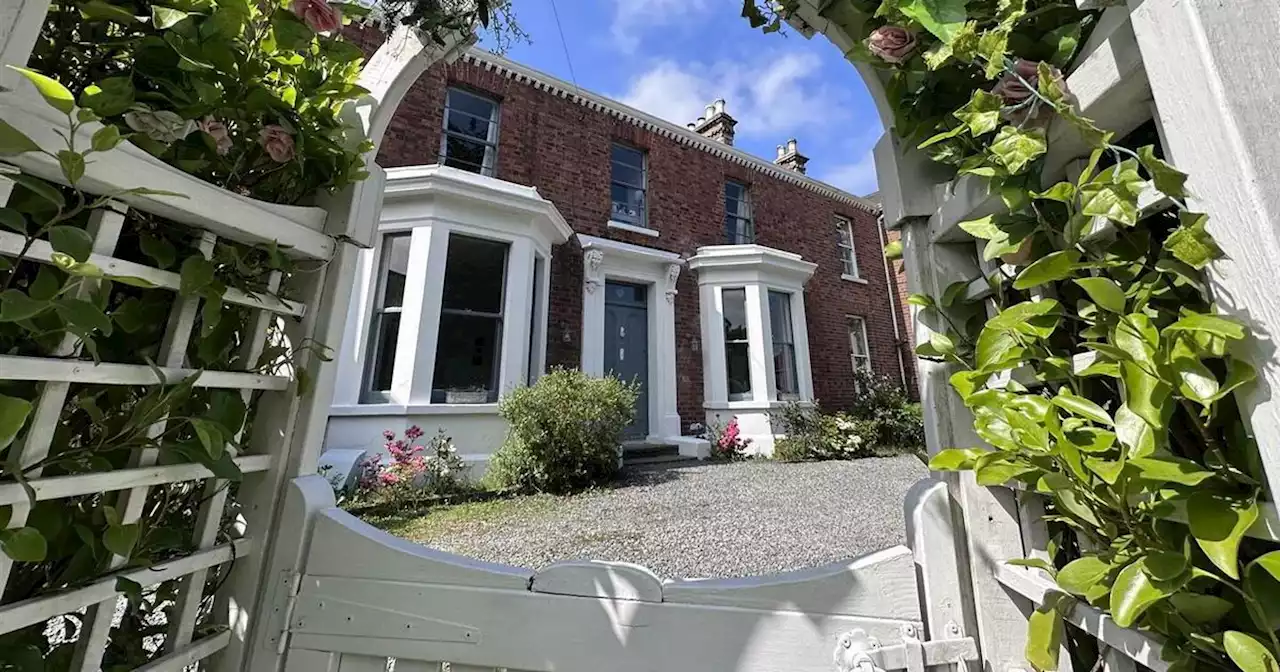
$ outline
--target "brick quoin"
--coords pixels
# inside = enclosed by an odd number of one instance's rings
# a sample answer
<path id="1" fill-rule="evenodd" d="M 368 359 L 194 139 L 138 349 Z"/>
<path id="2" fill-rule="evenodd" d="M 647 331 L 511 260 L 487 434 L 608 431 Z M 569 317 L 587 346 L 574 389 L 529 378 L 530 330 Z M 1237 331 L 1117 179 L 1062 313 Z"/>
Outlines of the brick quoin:
<path id="1" fill-rule="evenodd" d="M 575 232 L 693 256 L 699 246 L 723 244 L 723 185 L 727 178 L 749 185 L 758 244 L 796 253 L 819 266 L 804 291 L 815 394 L 825 409 L 846 408 L 855 397 L 846 316 L 865 317 L 874 370 L 899 379 L 899 367 L 893 320 L 901 319 L 891 309 L 876 214 L 655 134 L 630 123 L 460 59 L 452 64 L 435 63 L 409 91 L 389 126 L 377 160 L 384 168 L 437 163 L 447 86 L 459 86 L 500 101 L 496 178 L 537 188 L 541 195 L 553 202 Z M 547 365 L 577 367 L 580 363 L 582 303 L 582 251 L 576 239 L 555 248 L 551 262 Z M 679 277 L 676 304 L 676 349 L 678 409 L 685 427 L 704 418 L 699 312 L 696 276 L 686 268 Z M 618 141 L 648 152 L 649 226 L 661 232 L 658 238 L 606 228 L 610 210 L 610 147 Z M 852 220 L 860 271 L 867 284 L 842 280 L 835 222 L 837 214 Z M 378 38 L 347 31 L 368 52 Z"/>

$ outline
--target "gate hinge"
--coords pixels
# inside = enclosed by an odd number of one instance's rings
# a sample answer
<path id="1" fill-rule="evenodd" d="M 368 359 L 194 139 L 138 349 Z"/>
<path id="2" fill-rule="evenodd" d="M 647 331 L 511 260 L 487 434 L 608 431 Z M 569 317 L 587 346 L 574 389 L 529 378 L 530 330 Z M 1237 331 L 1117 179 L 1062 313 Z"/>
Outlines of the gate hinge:
<path id="1" fill-rule="evenodd" d="M 837 672 L 885 672 L 889 670 L 906 670 L 910 672 L 924 672 L 926 667 L 959 663 L 977 659 L 977 647 L 972 637 L 958 637 L 921 642 L 916 636 L 916 627 L 908 625 L 903 628 L 901 643 L 882 646 L 876 638 L 869 636 L 863 629 L 855 629 L 840 635 L 833 655 Z"/>
<path id="2" fill-rule="evenodd" d="M 276 653 L 283 655 L 287 647 L 289 630 L 302 585 L 302 573 L 291 570 L 284 570 L 282 578 L 283 587 L 287 591 L 283 611 L 282 611 L 278 637 L 276 643 Z"/>

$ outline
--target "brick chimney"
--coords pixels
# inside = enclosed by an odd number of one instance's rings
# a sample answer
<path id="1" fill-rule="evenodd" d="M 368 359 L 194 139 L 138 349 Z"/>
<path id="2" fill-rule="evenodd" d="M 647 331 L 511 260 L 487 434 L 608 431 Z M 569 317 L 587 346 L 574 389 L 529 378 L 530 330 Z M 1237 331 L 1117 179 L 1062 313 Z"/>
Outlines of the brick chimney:
<path id="1" fill-rule="evenodd" d="M 725 99 L 717 99 L 705 108 L 704 115 L 688 125 L 690 129 L 704 136 L 727 145 L 733 146 L 734 131 L 737 121 L 725 112 Z"/>
<path id="2" fill-rule="evenodd" d="M 799 153 L 797 146 L 797 140 L 793 138 L 788 140 L 786 144 L 777 146 L 777 155 L 774 161 L 775 164 L 785 169 L 800 173 L 805 175 L 806 170 L 805 166 L 809 158 Z"/>

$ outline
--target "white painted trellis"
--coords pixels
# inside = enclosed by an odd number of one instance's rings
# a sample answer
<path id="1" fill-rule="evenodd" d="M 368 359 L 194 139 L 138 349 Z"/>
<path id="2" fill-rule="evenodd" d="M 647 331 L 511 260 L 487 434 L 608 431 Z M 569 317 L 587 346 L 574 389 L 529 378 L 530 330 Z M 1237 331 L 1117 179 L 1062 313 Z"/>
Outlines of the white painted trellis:
<path id="1" fill-rule="evenodd" d="M 329 485 L 314 472 L 335 370 L 306 354 L 299 362 L 317 383 L 311 394 L 296 397 L 289 373 L 205 372 L 198 385 L 263 392 L 246 452 L 235 458 L 242 471 L 240 539 L 214 543 L 227 491 L 201 465 L 156 465 L 154 454 L 134 454 L 129 468 L 105 473 L 31 478 L 37 502 L 114 491 L 127 518 L 134 519 L 149 487 L 202 480 L 206 496 L 192 537 L 200 551 L 153 567 L 133 568 L 54 596 L 0 606 L 0 634 L 83 609 L 87 624 L 77 643 L 76 669 L 95 671 L 110 633 L 117 575 L 148 585 L 182 579 L 164 655 L 141 670 L 179 670 L 198 662 L 202 668 L 261 671 L 488 670 L 713 670 L 810 672 L 958 667 L 979 652 L 984 670 L 1022 671 L 1026 616 L 1053 586 L 1045 576 L 1003 562 L 1044 553 L 1043 505 L 1029 493 L 979 486 L 967 473 L 920 483 L 907 501 L 910 550 L 898 547 L 820 569 L 750 579 L 661 582 L 644 568 L 614 563 L 562 563 L 537 571 L 481 563 L 408 544 L 364 525 L 335 507 Z M 1220 305 L 1265 334 L 1280 333 L 1280 296 L 1270 288 L 1280 263 L 1275 216 L 1280 213 L 1280 101 L 1257 73 L 1280 71 L 1280 6 L 1265 0 L 1134 0 L 1108 10 L 1068 81 L 1086 115 L 1122 135 L 1156 116 L 1168 158 L 1191 171 L 1195 206 L 1212 214 L 1210 228 L 1229 257 L 1214 266 L 1212 279 Z M 137 195 L 93 216 L 94 264 L 113 274 L 141 277 L 176 293 L 160 370 L 170 382 L 189 374 L 183 358 L 198 300 L 177 297 L 177 274 L 112 257 L 126 206 L 139 209 L 203 231 L 206 254 L 219 237 L 246 243 L 279 242 L 300 259 L 328 261 L 287 301 L 230 290 L 223 300 L 259 311 L 245 354 L 261 352 L 268 323 L 284 324 L 289 340 L 337 344 L 354 275 L 355 251 L 347 240 L 368 244 L 381 200 L 381 171 L 369 161 L 372 179 L 327 201 L 327 209 L 273 207 L 210 187 L 126 145 L 91 163 L 82 187 L 97 193 L 138 186 L 185 193 L 189 199 Z M 976 179 L 938 185 L 928 161 L 886 136 L 875 152 L 888 224 L 902 229 L 912 292 L 937 294 L 951 282 L 981 275 L 975 247 L 956 223 L 999 207 Z M 76 360 L 75 340 L 66 340 L 52 359 L 0 357 L 0 379 L 42 381 L 40 397 L 20 449 L 22 464 L 34 464 L 51 446 L 52 428 L 72 383 L 154 385 L 150 367 Z M 465 39 L 437 47 L 401 32 L 372 59 L 361 82 L 373 95 L 350 116 L 377 144 L 402 96 L 430 63 L 453 52 Z M 970 416 L 949 388 L 945 366 L 919 363 L 929 449 L 976 444 Z M 1067 620 L 1110 647 L 1105 666 L 1115 672 L 1141 665 L 1160 671 L 1159 643 L 1078 604 Z M 1261 367 L 1261 383 L 1244 399 L 1273 493 L 1280 476 L 1280 367 Z M 10 71 L 0 71 L 0 117 L 47 147 L 59 144 L 52 130 L 59 121 Z M 48 5 L 47 0 L 24 0 L 0 5 L 0 63 L 25 63 Z M 207 572 L 231 561 L 231 576 L 216 597 L 215 621 L 228 629 L 192 641 Z M 850 51 L 852 40 L 816 0 L 802 0 L 793 23 Z M 1051 179 L 1070 171 L 1082 148 L 1064 128 L 1052 129 Z M 14 507 L 10 525 L 22 525 L 29 511 L 28 493 L 18 484 L 0 484 L 0 504 Z M 1251 536 L 1280 540 L 1280 518 L 1270 502 Z M 17 161 L 27 171 L 58 180 L 58 167 L 46 157 L 25 155 Z M 886 120 L 891 117 L 876 73 L 861 71 Z M 0 254 L 21 254 L 22 238 L 0 232 Z M 51 247 L 40 242 L 24 254 L 31 261 L 50 263 Z M 12 567 L 0 557 L 0 589 Z"/>

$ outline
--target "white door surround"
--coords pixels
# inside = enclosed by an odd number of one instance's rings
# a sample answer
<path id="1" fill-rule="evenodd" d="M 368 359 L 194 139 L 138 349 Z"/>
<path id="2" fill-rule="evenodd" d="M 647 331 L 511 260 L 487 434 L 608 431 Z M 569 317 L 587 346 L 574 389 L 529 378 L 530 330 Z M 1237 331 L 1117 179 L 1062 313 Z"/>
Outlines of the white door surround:
<path id="1" fill-rule="evenodd" d="M 804 286 L 818 266 L 803 260 L 799 255 L 757 245 L 719 245 L 698 248 L 697 254 L 689 259 L 689 267 L 698 274 L 705 402 L 707 423 L 723 425 L 736 416 L 743 436 L 751 440 L 750 453 L 772 454 L 775 430 L 769 413 L 790 401 L 812 403 L 813 395 L 804 299 Z M 744 289 L 750 389 L 745 398 L 730 399 L 725 339 L 723 291 L 727 289 Z M 794 399 L 778 399 L 769 300 L 770 290 L 790 294 L 791 323 L 798 393 Z"/>
<path id="2" fill-rule="evenodd" d="M 578 239 L 584 251 L 581 369 L 584 373 L 594 376 L 604 376 L 605 281 L 613 280 L 647 286 L 648 317 L 649 441 L 678 442 L 681 436 L 681 423 L 676 400 L 675 325 L 674 303 L 677 295 L 676 284 L 684 262 L 679 254 L 611 240 L 578 234 Z"/>

